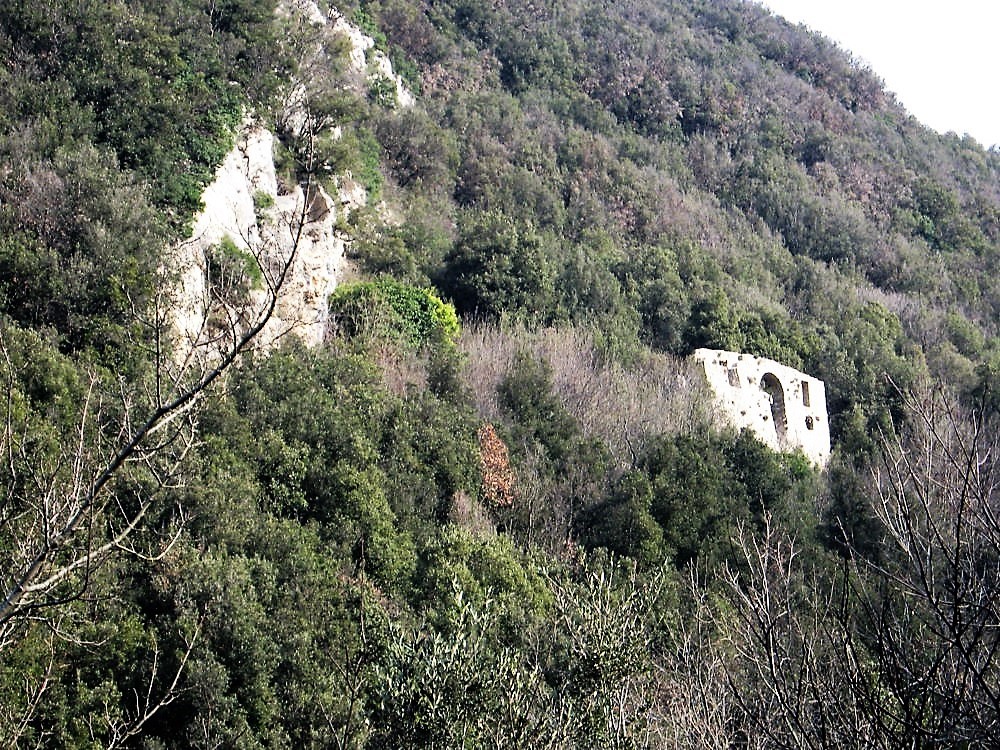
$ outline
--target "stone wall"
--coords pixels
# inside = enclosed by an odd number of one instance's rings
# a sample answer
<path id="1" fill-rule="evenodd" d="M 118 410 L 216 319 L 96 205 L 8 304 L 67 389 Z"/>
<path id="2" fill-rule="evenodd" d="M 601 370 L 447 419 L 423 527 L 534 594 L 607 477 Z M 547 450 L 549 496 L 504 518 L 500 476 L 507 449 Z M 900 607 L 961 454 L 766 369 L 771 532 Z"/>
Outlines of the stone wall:
<path id="1" fill-rule="evenodd" d="M 749 428 L 764 443 L 776 450 L 783 451 L 801 450 L 815 465 L 825 466 L 830 454 L 830 439 L 824 382 L 772 360 L 747 354 L 720 350 L 697 349 L 693 358 L 703 366 L 708 383 L 715 396 L 717 413 L 722 419 L 738 429 Z"/>

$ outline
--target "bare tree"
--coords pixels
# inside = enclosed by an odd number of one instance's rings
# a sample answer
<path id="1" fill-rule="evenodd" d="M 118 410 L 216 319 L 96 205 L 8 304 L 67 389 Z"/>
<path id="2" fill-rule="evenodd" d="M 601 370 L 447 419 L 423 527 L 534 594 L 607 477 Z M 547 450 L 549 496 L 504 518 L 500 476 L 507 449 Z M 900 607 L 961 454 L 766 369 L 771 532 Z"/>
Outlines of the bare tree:
<path id="1" fill-rule="evenodd" d="M 528 352 L 536 359 L 547 362 L 552 370 L 553 390 L 560 402 L 579 423 L 585 435 L 599 438 L 609 447 L 616 462 L 623 468 L 633 464 L 636 452 L 652 435 L 669 434 L 690 430 L 709 421 L 705 405 L 710 403 L 703 378 L 691 363 L 666 354 L 650 353 L 628 368 L 602 358 L 590 333 L 583 329 L 570 327 L 546 328 L 531 333 L 521 325 L 499 325 L 478 324 L 464 327 L 458 344 L 468 359 L 463 375 L 475 398 L 477 409 L 486 420 L 500 420 L 497 387 L 503 376 L 510 371 L 519 353 Z"/>
<path id="2" fill-rule="evenodd" d="M 264 288 L 238 302 L 210 294 L 201 310 L 202 322 L 196 334 L 180 338 L 171 333 L 171 291 L 166 281 L 148 311 L 134 311 L 149 339 L 141 343 L 149 352 L 148 378 L 110 383 L 93 371 L 78 407 L 74 429 L 51 440 L 50 451 L 36 451 L 37 439 L 19 400 L 15 369 L 4 334 L 0 329 L 0 357 L 7 399 L 0 405 L 0 445 L 8 484 L 0 516 L 0 651 L 16 642 L 24 626 L 45 611 L 82 595 L 100 561 L 118 550 L 155 558 L 170 548 L 185 517 L 179 510 L 169 533 L 150 549 L 138 549 L 131 541 L 166 489 L 177 486 L 184 461 L 196 442 L 197 404 L 251 347 L 268 324 L 292 272 L 299 247 L 310 218 L 315 190 L 308 166 L 295 211 L 279 220 L 286 222 L 291 241 L 286 248 L 268 242 L 252 247 L 250 256 Z"/>
<path id="3" fill-rule="evenodd" d="M 106 738 L 106 750 L 113 750 L 127 746 L 128 741 L 141 733 L 145 725 L 160 711 L 175 701 L 181 694 L 180 684 L 182 675 L 200 634 L 200 624 L 190 636 L 182 636 L 184 649 L 176 661 L 176 665 L 170 670 L 169 681 L 159 690 L 158 685 L 162 677 L 160 644 L 154 642 L 151 647 L 152 662 L 144 690 L 133 689 L 131 704 L 122 716 L 117 706 L 111 705 L 105 700 L 103 713 L 88 716 L 91 740 L 98 741 Z"/>
<path id="4" fill-rule="evenodd" d="M 243 226 L 232 236 L 237 253 L 198 256 L 186 266 L 196 294 L 186 296 L 184 326 L 178 325 L 178 297 L 187 293 L 175 263 L 164 262 L 152 300 L 132 303 L 130 353 L 138 354 L 127 379 L 81 361 L 65 362 L 78 380 L 67 390 L 73 396 L 52 407 L 24 391 L 23 362 L 44 345 L 32 332 L 0 324 L 0 677 L 0 748 L 48 741 L 34 719 L 65 671 L 65 655 L 77 647 L 96 651 L 104 644 L 80 642 L 81 624 L 107 595 L 112 563 L 127 557 L 153 564 L 167 557 L 183 536 L 188 519 L 181 493 L 198 440 L 199 405 L 250 349 L 269 344 L 306 321 L 295 318 L 300 305 L 283 303 L 304 284 L 303 258 L 326 238 L 327 216 L 333 204 L 316 180 L 319 145 L 329 134 L 337 104 L 332 84 L 323 90 L 332 102 L 319 101 L 311 89 L 293 84 L 287 110 L 295 125 L 284 134 L 297 167 L 281 177 L 277 197 L 254 207 L 257 225 Z M 197 639 L 188 632 L 173 649 L 153 642 L 150 663 L 136 665 L 134 678 L 144 685 L 90 714 L 92 738 L 111 747 L 127 745 L 183 690 L 182 676 Z M 343 40 L 337 37 L 302 75 L 305 81 L 343 53 Z M 19 674 L 19 657 L 29 651 L 34 661 Z M 154 242 L 139 231 L 148 249 Z"/>
<path id="5" fill-rule="evenodd" d="M 794 540 L 780 532 L 766 516 L 762 531 L 756 535 L 744 525 L 739 528 L 734 539 L 739 559 L 723 571 L 729 608 L 720 610 L 716 620 L 725 650 L 732 657 L 726 677 L 738 725 L 748 744 L 772 748 L 876 748 L 871 731 L 871 719 L 854 689 L 863 672 L 849 633 L 842 627 L 842 589 L 798 561 L 799 551 Z"/>
<path id="6" fill-rule="evenodd" d="M 683 615 L 674 623 L 670 649 L 657 656 L 655 663 L 656 677 L 652 729 L 656 740 L 652 746 L 674 749 L 699 748 L 706 750 L 724 750 L 734 745 L 735 702 L 728 688 L 727 676 L 732 666 L 720 639 L 713 599 L 696 567 L 692 566 L 682 591 L 686 596 L 686 606 L 682 606 Z M 754 748 L 759 745 L 748 741 L 746 748 Z"/>
<path id="7" fill-rule="evenodd" d="M 973 408 L 963 407 L 941 387 L 923 394 L 906 396 L 910 420 L 901 434 L 882 437 L 882 460 L 874 472 L 874 512 L 884 531 L 884 557 L 878 563 L 858 559 L 853 589 L 857 605 L 856 640 L 869 656 L 873 679 L 867 682 L 870 704 L 877 709 L 885 732 L 908 744 L 945 743 L 996 746 L 1000 741 L 1000 536 L 998 455 L 1000 450 L 997 416 L 984 400 Z"/>
<path id="8" fill-rule="evenodd" d="M 740 527 L 733 540 L 738 557 L 723 571 L 724 599 L 708 608 L 710 628 L 701 623 L 707 606 L 701 604 L 679 643 L 697 654 L 687 660 L 699 665 L 683 682 L 694 694 L 680 704 L 706 706 L 705 713 L 689 712 L 673 732 L 702 732 L 720 710 L 717 680 L 694 680 L 692 675 L 712 675 L 705 665 L 724 664 L 728 743 L 769 748 L 845 748 L 990 747 L 1000 745 L 1000 518 L 997 511 L 998 417 L 982 403 L 976 408 L 961 407 L 942 387 L 919 395 L 905 395 L 909 417 L 901 433 L 882 436 L 880 457 L 872 473 L 872 509 L 882 531 L 882 546 L 877 560 L 850 554 L 838 564 L 815 565 L 802 560 L 796 542 L 766 520 L 761 530 Z M 677 682 L 678 665 L 667 660 L 663 670 Z M 695 584 L 692 588 L 701 603 L 711 587 Z"/>
<path id="9" fill-rule="evenodd" d="M 272 216 L 289 236 L 285 243 L 261 242 L 251 245 L 249 254 L 260 289 L 239 299 L 213 293 L 208 280 L 196 335 L 178 335 L 172 319 L 172 285 L 166 277 L 149 310 L 133 310 L 139 327 L 147 336 L 136 345 L 149 353 L 144 375 L 132 381 L 80 367 L 86 378 L 71 429 L 35 413 L 21 392 L 9 338 L 15 333 L 0 326 L 0 370 L 5 398 L 0 404 L 0 452 L 4 487 L 0 507 L 0 666 L 8 668 L 13 651 L 26 642 L 48 643 L 48 667 L 14 675 L 23 688 L 0 713 L 0 735 L 18 748 L 31 737 L 43 744 L 47 741 L 31 723 L 65 667 L 61 660 L 66 648 L 99 648 L 101 644 L 81 644 L 70 603 L 79 599 L 89 611 L 102 567 L 114 556 L 126 555 L 152 563 L 164 558 L 181 538 L 188 517 L 175 491 L 185 483 L 186 460 L 196 446 L 199 405 L 210 391 L 262 337 L 289 282 L 303 238 L 316 208 L 309 164 L 292 210 Z M 90 716 L 92 737 L 113 747 L 126 746 L 159 711 L 182 693 L 181 677 L 195 644 L 195 636 L 188 636 L 180 652 L 163 651 L 154 643 L 152 663 L 138 668 L 147 673 L 145 691 L 136 692 L 131 706 L 125 693 L 121 705 L 110 705 Z"/>

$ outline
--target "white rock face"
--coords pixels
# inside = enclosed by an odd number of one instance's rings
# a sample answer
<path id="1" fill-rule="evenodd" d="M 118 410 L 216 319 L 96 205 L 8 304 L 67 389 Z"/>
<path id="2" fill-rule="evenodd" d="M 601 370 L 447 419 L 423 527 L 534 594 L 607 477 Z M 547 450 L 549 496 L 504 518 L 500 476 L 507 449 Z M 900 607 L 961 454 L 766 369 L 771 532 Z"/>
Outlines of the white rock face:
<path id="1" fill-rule="evenodd" d="M 816 465 L 824 468 L 830 456 L 830 439 L 824 382 L 769 359 L 723 350 L 697 349 L 693 358 L 702 365 L 709 385 L 716 396 L 716 408 L 722 418 L 736 428 L 749 428 L 765 444 L 778 451 L 792 451 L 799 449 Z"/>
<path id="2" fill-rule="evenodd" d="M 236 147 L 230 152 L 203 194 L 204 208 L 196 220 L 192 236 L 178 248 L 174 260 L 180 271 L 179 295 L 174 304 L 174 326 L 181 339 L 181 352 L 203 345 L 214 333 L 206 327 L 210 309 L 206 258 L 211 248 L 228 238 L 236 247 L 260 260 L 266 274 L 275 275 L 292 258 L 286 280 L 277 299 L 275 312 L 257 342 L 266 349 L 282 336 L 292 332 L 312 346 L 322 342 L 327 313 L 326 299 L 335 287 L 344 263 L 345 242 L 335 231 L 338 212 L 349 210 L 353 202 L 335 201 L 319 186 L 311 188 L 308 197 L 299 185 L 289 195 L 279 195 L 272 151 L 275 138 L 269 131 L 247 122 L 238 136 Z M 266 285 L 251 292 L 248 311 L 243 311 L 241 318 L 253 322 L 264 310 L 272 297 Z"/>
<path id="3" fill-rule="evenodd" d="M 367 81 L 379 75 L 395 83 L 397 101 L 400 106 L 409 107 L 415 103 L 415 99 L 402 80 L 394 71 L 391 62 L 382 50 L 375 49 L 375 40 L 349 21 L 335 9 L 331 9 L 328 16 L 323 13 L 314 0 L 282 0 L 277 11 L 286 16 L 296 14 L 302 16 L 315 26 L 328 26 L 333 33 L 342 35 L 350 41 L 348 60 L 350 69 Z"/>
<path id="4" fill-rule="evenodd" d="M 212 340 L 220 335 L 219 304 L 210 300 L 207 259 L 213 248 L 228 238 L 239 250 L 258 259 L 267 279 L 276 281 L 280 269 L 291 260 L 272 316 L 254 345 L 267 349 L 283 336 L 294 334 L 311 346 L 322 343 L 328 316 L 327 299 L 334 289 L 345 264 L 345 238 L 336 231 L 337 221 L 368 202 L 366 191 L 349 173 L 335 177 L 336 195 L 332 197 L 319 185 L 309 188 L 307 196 L 300 185 L 287 195 L 280 195 L 273 154 L 275 135 L 249 120 L 242 125 L 234 146 L 203 195 L 204 209 L 197 217 L 191 237 L 176 248 L 168 262 L 178 275 L 171 306 L 174 330 L 178 340 L 174 357 L 181 363 L 191 356 L 212 358 Z M 398 104 L 409 107 L 414 101 L 384 54 L 374 49 L 374 41 L 334 10 L 327 17 L 313 0 L 282 0 L 278 12 L 286 16 L 299 15 L 315 26 L 326 26 L 329 32 L 346 37 L 350 41 L 349 62 L 361 83 L 381 75 L 395 83 Z M 228 333 L 245 330 L 264 314 L 273 296 L 266 284 L 250 293 L 249 304 L 238 310 L 221 310 L 222 323 L 237 321 Z M 281 120 L 292 134 L 301 131 L 306 120 L 306 86 L 292 81 Z M 325 64 L 322 49 L 317 47 L 310 65 Z"/>
<path id="5" fill-rule="evenodd" d="M 334 13 L 332 24 L 334 30 L 347 36 L 351 43 L 351 50 L 349 54 L 351 67 L 357 71 L 362 72 L 369 78 L 381 76 L 395 83 L 397 103 L 403 107 L 414 105 L 414 98 L 399 76 L 395 74 L 390 61 L 382 51 L 375 49 L 375 41 L 338 13 Z"/>
<path id="6" fill-rule="evenodd" d="M 326 17 L 322 12 L 314 0 L 283 0 L 279 5 L 278 12 L 286 15 L 293 13 L 297 13 L 303 16 L 311 23 L 318 25 L 324 25 L 327 21 Z"/>

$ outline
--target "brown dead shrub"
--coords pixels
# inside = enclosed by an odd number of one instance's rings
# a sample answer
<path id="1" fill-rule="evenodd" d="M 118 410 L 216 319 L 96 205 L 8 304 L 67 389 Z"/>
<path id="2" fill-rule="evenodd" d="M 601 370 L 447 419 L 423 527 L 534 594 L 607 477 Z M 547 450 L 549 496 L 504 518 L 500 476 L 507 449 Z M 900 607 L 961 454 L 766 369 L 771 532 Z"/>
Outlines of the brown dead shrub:
<path id="1" fill-rule="evenodd" d="M 516 475 L 510 463 L 509 450 L 491 423 L 486 422 L 479 429 L 478 434 L 482 483 L 482 497 L 488 507 L 494 508 L 509 507 L 513 504 L 516 494 Z"/>

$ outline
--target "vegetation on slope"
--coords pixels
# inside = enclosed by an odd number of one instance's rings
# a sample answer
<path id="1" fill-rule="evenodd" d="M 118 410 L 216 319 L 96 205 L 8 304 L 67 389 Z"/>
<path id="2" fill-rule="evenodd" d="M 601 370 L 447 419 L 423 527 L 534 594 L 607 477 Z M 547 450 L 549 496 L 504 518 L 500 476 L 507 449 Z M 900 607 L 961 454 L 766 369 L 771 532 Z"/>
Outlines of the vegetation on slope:
<path id="1" fill-rule="evenodd" d="M 342 69 L 343 46 L 323 38 L 323 53 L 294 61 L 318 39 L 268 0 L 67 3 L 55 0 L 0 8 L 0 154 L 0 382 L 4 383 L 0 513 L 0 744 L 19 747 L 546 747 L 846 747 L 983 746 L 997 744 L 998 523 L 995 519 L 1000 308 L 1000 160 L 968 139 L 933 134 L 905 115 L 873 75 L 831 44 L 737 0 L 635 0 L 629 3 L 373 0 L 336 6 L 377 39 L 420 98 L 403 109 L 379 82 L 361 88 Z M 250 356 L 198 401 L 184 402 L 124 455 L 120 445 L 185 382 L 165 357 L 160 260 L 198 207 L 198 197 L 246 109 L 278 124 L 283 182 L 310 185 L 348 168 L 392 207 L 354 212 L 349 228 L 362 281 L 337 290 L 328 344 L 312 352 L 294 343 Z M 704 387 L 682 358 L 699 345 L 745 350 L 799 367 L 826 380 L 836 445 L 828 471 L 709 425 Z M 310 139 L 297 138 L 276 105 L 294 74 L 303 85 Z M 37 548 L 48 576 L 17 581 L 16 563 Z"/>

